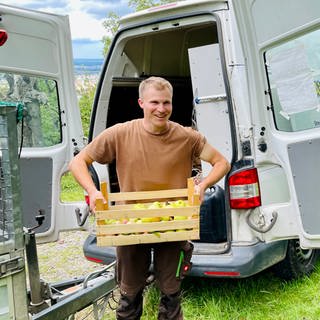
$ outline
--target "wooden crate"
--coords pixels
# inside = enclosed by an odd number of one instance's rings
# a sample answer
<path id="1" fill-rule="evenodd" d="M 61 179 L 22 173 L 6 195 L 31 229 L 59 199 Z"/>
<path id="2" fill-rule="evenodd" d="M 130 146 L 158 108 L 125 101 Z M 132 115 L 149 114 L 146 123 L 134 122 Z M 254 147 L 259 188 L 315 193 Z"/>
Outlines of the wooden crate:
<path id="1" fill-rule="evenodd" d="M 194 240 L 199 239 L 199 196 L 195 193 L 193 180 L 191 177 L 188 181 L 188 188 L 184 189 L 178 189 L 154 191 L 131 192 L 115 193 L 107 193 L 107 188 L 106 183 L 101 183 L 101 190 L 106 200 L 112 202 L 133 201 L 141 203 L 148 207 L 155 202 L 154 199 L 164 207 L 158 208 L 137 209 L 135 204 L 110 205 L 98 200 L 96 204 L 96 220 L 97 242 L 97 246 L 117 246 L 144 243 L 151 243 L 186 240 Z M 184 199 L 185 206 L 168 208 L 168 204 L 182 199 Z M 159 221 L 159 217 L 171 217 L 171 221 L 141 222 L 152 218 Z M 182 220 L 181 217 L 188 217 Z M 170 199 L 169 203 L 166 199 Z"/>

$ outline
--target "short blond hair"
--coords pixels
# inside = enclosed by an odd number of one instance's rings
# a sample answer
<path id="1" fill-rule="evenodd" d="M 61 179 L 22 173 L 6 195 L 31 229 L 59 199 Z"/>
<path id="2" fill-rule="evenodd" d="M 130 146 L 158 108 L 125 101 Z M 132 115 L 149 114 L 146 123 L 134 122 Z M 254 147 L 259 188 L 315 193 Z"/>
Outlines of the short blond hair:
<path id="1" fill-rule="evenodd" d="M 172 97 L 173 93 L 173 88 L 170 82 L 167 80 L 161 77 L 158 77 L 152 76 L 142 81 L 139 86 L 139 97 L 142 98 L 143 96 L 144 91 L 149 87 L 151 87 L 151 86 L 158 90 L 162 90 L 167 89 L 170 91 Z"/>

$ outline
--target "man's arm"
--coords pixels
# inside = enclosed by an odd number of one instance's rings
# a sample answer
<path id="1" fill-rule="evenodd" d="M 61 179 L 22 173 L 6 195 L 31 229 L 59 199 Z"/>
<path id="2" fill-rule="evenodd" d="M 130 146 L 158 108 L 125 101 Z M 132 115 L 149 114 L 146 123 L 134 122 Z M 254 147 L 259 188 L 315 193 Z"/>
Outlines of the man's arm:
<path id="1" fill-rule="evenodd" d="M 88 167 L 92 164 L 93 160 L 86 151 L 84 148 L 80 153 L 75 156 L 70 162 L 69 167 L 70 172 L 71 172 L 79 184 L 87 191 L 90 201 L 90 211 L 94 213 L 96 199 L 101 198 L 99 199 L 104 199 L 102 193 L 98 191 L 95 185 L 89 172 Z"/>
<path id="2" fill-rule="evenodd" d="M 210 145 L 211 144 L 206 143 L 200 155 L 200 159 L 207 162 L 211 164 L 213 168 L 211 170 L 207 176 L 203 178 L 203 179 L 198 186 L 200 194 L 200 201 L 203 201 L 204 193 L 206 189 L 216 183 L 228 173 L 231 167 L 229 163 L 225 157 L 218 151 Z"/>

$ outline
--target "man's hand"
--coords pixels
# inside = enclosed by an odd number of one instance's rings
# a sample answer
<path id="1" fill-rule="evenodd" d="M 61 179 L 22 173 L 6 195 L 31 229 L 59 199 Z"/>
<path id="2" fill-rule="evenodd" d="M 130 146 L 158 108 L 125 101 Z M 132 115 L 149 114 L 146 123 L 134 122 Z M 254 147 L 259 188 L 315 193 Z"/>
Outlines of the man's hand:
<path id="1" fill-rule="evenodd" d="M 200 204 L 203 202 L 204 198 L 204 194 L 207 188 L 206 184 L 205 184 L 201 182 L 199 184 L 195 185 L 195 193 L 200 195 L 199 196 Z"/>
<path id="2" fill-rule="evenodd" d="M 93 214 L 95 213 L 96 209 L 96 200 L 98 199 L 102 199 L 103 203 L 107 203 L 105 198 L 104 198 L 102 193 L 100 192 L 101 191 L 95 190 L 90 193 L 88 193 L 89 198 L 90 202 L 90 213 Z"/>
<path id="3" fill-rule="evenodd" d="M 225 157 L 219 152 L 210 145 L 211 144 L 206 143 L 201 154 L 200 155 L 200 159 L 209 163 L 212 165 L 212 168 L 208 175 L 202 179 L 198 185 L 200 197 L 200 201 L 204 201 L 204 193 L 206 189 L 216 183 L 228 173 L 231 167 L 229 163 Z"/>

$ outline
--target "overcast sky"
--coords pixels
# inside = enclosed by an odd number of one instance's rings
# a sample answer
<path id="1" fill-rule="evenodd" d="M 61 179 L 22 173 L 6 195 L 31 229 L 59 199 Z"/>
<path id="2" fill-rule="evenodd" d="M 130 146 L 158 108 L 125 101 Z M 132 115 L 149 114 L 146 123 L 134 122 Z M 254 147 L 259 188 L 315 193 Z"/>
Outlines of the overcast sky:
<path id="1" fill-rule="evenodd" d="M 102 58 L 102 51 L 103 45 L 101 41 L 102 37 L 106 32 L 102 25 L 103 20 L 107 17 L 108 13 L 112 11 L 121 16 L 133 10 L 127 7 L 128 0 L 0 0 L 1 3 L 25 8 L 66 15 L 65 14 L 69 15 L 69 19 L 71 28 L 71 32 L 73 43 L 73 50 L 74 58 Z"/>

